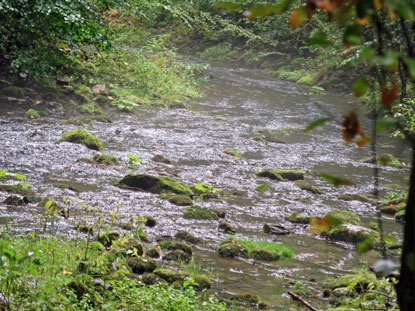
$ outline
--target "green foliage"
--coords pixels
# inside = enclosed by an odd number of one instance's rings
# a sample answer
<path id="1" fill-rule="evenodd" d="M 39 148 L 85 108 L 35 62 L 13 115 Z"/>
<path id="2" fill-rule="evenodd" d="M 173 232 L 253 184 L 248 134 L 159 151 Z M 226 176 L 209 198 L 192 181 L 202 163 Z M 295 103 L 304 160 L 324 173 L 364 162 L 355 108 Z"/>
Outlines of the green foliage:
<path id="1" fill-rule="evenodd" d="M 235 241 L 241 246 L 249 250 L 250 254 L 251 253 L 256 250 L 264 250 L 275 254 L 280 258 L 292 258 L 294 255 L 294 251 L 286 245 L 282 244 L 264 241 L 257 241 L 241 239 L 236 238 L 230 235 L 229 239 L 231 239 Z"/>
<path id="2" fill-rule="evenodd" d="M 56 1 L 38 0 L 28 0 L 12 1 L 6 0 L 0 2 L 0 18 L 2 22 L 0 28 L 0 50 L 11 66 L 17 72 L 21 72 L 35 76 L 45 76 L 54 71 L 68 61 L 68 53 L 76 53 L 83 45 L 94 45 L 97 49 L 104 51 L 111 48 L 111 44 L 108 38 L 108 33 L 101 20 L 101 12 L 95 9 L 93 1 L 86 0 L 74 1 L 60 0 Z"/>
<path id="3" fill-rule="evenodd" d="M 128 164 L 130 168 L 134 168 L 147 163 L 147 161 L 143 160 L 140 159 L 140 156 L 131 154 L 127 155 L 129 161 Z"/>

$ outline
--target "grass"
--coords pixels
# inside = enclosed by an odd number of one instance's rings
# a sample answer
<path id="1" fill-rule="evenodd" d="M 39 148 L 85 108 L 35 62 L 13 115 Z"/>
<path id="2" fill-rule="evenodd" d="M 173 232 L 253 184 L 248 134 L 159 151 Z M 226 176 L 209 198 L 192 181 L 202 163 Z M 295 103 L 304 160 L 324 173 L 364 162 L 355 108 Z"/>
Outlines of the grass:
<path id="1" fill-rule="evenodd" d="M 77 240 L 66 240 L 61 237 L 40 237 L 12 236 L 0 231 L 0 301 L 6 310 L 42 310 L 63 311 L 118 310 L 121 305 L 123 310 L 165 310 L 178 311 L 209 310 L 221 311 L 229 310 L 227 306 L 212 296 L 199 298 L 194 288 L 185 284 L 182 289 L 176 289 L 166 284 L 147 286 L 135 279 L 130 279 L 125 277 L 129 273 L 125 266 L 125 258 L 117 255 L 118 243 L 113 244 L 114 251 L 106 251 L 98 242 L 86 243 L 83 239 Z M 198 268 L 194 265 L 190 269 L 196 272 Z M 106 286 L 110 286 L 113 290 L 106 290 Z"/>
<path id="2" fill-rule="evenodd" d="M 292 258 L 294 255 L 294 251 L 290 248 L 287 246 L 283 244 L 275 243 L 264 241 L 259 241 L 240 239 L 230 236 L 231 239 L 236 241 L 239 245 L 248 249 L 250 253 L 254 250 L 264 250 L 273 253 L 277 254 L 279 257 L 284 258 Z"/>

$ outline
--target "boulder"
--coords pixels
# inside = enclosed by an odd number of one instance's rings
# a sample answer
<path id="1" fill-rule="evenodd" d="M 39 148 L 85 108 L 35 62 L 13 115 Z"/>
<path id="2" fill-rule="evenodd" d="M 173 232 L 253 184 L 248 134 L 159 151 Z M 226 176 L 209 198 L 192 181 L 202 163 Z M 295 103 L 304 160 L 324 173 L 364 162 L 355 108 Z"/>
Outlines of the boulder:
<path id="1" fill-rule="evenodd" d="M 69 142 L 78 143 L 85 145 L 87 148 L 95 150 L 103 150 L 103 145 L 101 141 L 95 136 L 91 134 L 87 131 L 83 129 L 73 129 L 63 134 L 60 140 L 59 139 L 60 142 L 65 141 Z"/>
<path id="2" fill-rule="evenodd" d="M 220 246 L 218 252 L 219 250 L 219 255 L 222 257 L 232 257 L 230 258 L 237 257 L 248 258 L 250 257 L 249 250 L 237 244 L 234 244 L 230 242 L 229 243 L 225 243 Z"/>
<path id="3" fill-rule="evenodd" d="M 225 222 L 221 222 L 218 227 L 219 231 L 223 232 L 227 234 L 235 234 L 235 230 L 232 227 L 232 226 Z"/>
<path id="4" fill-rule="evenodd" d="M 180 230 L 175 234 L 175 238 L 179 240 L 182 240 L 189 243 L 194 244 L 198 244 L 202 241 L 198 238 L 197 238 L 192 234 L 184 230 Z"/>
<path id="5" fill-rule="evenodd" d="M 184 211 L 183 216 L 184 218 L 191 219 L 205 219 L 218 220 L 219 218 L 218 211 L 200 207 L 198 206 L 192 206 L 190 207 Z"/>
<path id="6" fill-rule="evenodd" d="M 163 256 L 163 260 L 170 261 L 181 261 L 188 262 L 191 260 L 191 256 L 187 253 L 181 250 L 173 250 L 168 252 Z"/>
<path id="7" fill-rule="evenodd" d="M 92 158 L 91 160 L 96 163 L 99 164 L 108 165 L 112 165 L 119 164 L 119 160 L 115 156 L 100 154 L 95 154 Z"/>
<path id="8" fill-rule="evenodd" d="M 264 223 L 263 228 L 264 233 L 270 234 L 281 235 L 285 235 L 290 233 L 291 232 L 287 229 L 280 225 L 274 224 L 265 224 Z"/>
<path id="9" fill-rule="evenodd" d="M 305 216 L 300 214 L 294 213 L 287 217 L 286 216 L 286 220 L 293 223 L 304 224 L 309 224 L 311 219 L 311 217 L 309 216 Z"/>
<path id="10" fill-rule="evenodd" d="M 171 203 L 180 206 L 188 206 L 192 205 L 193 202 L 190 196 L 186 195 L 170 195 L 172 196 L 168 196 L 167 200 Z"/>
<path id="11" fill-rule="evenodd" d="M 153 259 L 149 258 L 136 257 L 132 257 L 127 259 L 126 263 L 133 273 L 138 274 L 148 273 L 152 272 L 157 268 L 157 264 L 156 263 Z"/>
<path id="12" fill-rule="evenodd" d="M 131 188 L 134 188 L 153 193 L 159 193 L 157 194 L 166 193 L 173 193 L 185 195 L 193 195 L 192 191 L 186 184 L 177 181 L 169 177 L 154 176 L 145 174 L 129 174 L 120 180 L 118 184 L 120 186 L 127 186 Z"/>
<path id="13" fill-rule="evenodd" d="M 192 256 L 192 248 L 188 245 L 180 242 L 170 241 L 164 241 L 160 243 L 160 247 L 163 249 L 172 251 L 173 250 L 180 250 L 184 252 L 190 256 Z"/>
<path id="14" fill-rule="evenodd" d="M 328 230 L 322 232 L 322 236 L 323 236 L 331 240 L 346 242 L 356 244 L 362 242 L 368 238 L 376 238 L 380 235 L 377 231 L 358 225 L 347 223 L 346 223 L 332 227 Z"/>
<path id="15" fill-rule="evenodd" d="M 322 194 L 323 192 L 322 190 L 316 187 L 309 184 L 303 180 L 298 180 L 294 182 L 299 188 L 303 190 L 308 191 L 315 194 Z"/>

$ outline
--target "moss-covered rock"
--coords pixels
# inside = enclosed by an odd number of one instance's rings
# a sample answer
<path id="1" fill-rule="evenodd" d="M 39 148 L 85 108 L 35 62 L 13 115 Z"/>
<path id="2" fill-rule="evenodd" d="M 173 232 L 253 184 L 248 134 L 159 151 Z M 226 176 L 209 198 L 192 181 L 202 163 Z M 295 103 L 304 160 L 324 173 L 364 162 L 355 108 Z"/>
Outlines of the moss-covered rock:
<path id="1" fill-rule="evenodd" d="M 34 109 L 28 109 L 25 114 L 26 117 L 30 119 L 39 119 L 40 117 L 40 115 L 38 111 Z"/>
<path id="2" fill-rule="evenodd" d="M 133 239 L 129 239 L 127 242 L 122 245 L 123 248 L 122 253 L 126 254 L 130 256 L 142 256 L 144 252 L 144 248 L 143 244 L 139 241 Z"/>
<path id="3" fill-rule="evenodd" d="M 250 293 L 240 293 L 242 294 L 238 294 L 230 298 L 231 300 L 241 304 L 256 305 L 259 303 L 259 298 L 257 295 Z"/>
<path id="4" fill-rule="evenodd" d="M 267 178 L 271 178 L 269 179 L 281 181 L 284 179 L 279 174 L 275 173 L 275 170 L 263 170 L 259 172 L 258 171 L 257 176 Z"/>
<path id="5" fill-rule="evenodd" d="M 1 89 L 0 92 L 1 95 L 9 96 L 19 98 L 24 98 L 25 96 L 25 89 L 20 87 L 14 86 L 8 86 Z"/>
<path id="6" fill-rule="evenodd" d="M 119 161 L 117 157 L 109 155 L 101 154 L 95 154 L 92 158 L 91 160 L 96 163 L 99 164 L 108 165 L 112 165 L 119 164 Z"/>
<path id="7" fill-rule="evenodd" d="M 152 160 L 155 162 L 170 164 L 172 165 L 173 163 L 174 162 L 169 159 L 161 155 L 157 154 L 158 155 L 153 156 Z"/>
<path id="8" fill-rule="evenodd" d="M 191 260 L 191 256 L 185 252 L 181 250 L 173 250 L 168 252 L 163 256 L 163 260 L 170 261 L 179 261 L 188 262 Z"/>
<path id="9" fill-rule="evenodd" d="M 221 222 L 218 227 L 219 231 L 223 232 L 227 234 L 235 234 L 236 231 L 233 229 L 231 225 L 225 222 Z"/>
<path id="10" fill-rule="evenodd" d="M 95 239 L 99 242 L 106 247 L 108 247 L 112 245 L 113 241 L 114 241 L 120 238 L 120 234 L 117 232 L 110 232 L 106 233 L 102 233 Z"/>
<path id="11" fill-rule="evenodd" d="M 361 201 L 359 202 L 369 203 L 373 204 L 375 202 L 367 196 L 363 194 L 343 194 L 338 197 L 340 200 L 351 201 Z"/>
<path id="12" fill-rule="evenodd" d="M 144 273 L 141 278 L 142 282 L 147 285 L 153 285 L 158 284 L 166 281 L 155 274 L 153 273 Z"/>
<path id="13" fill-rule="evenodd" d="M 230 243 L 225 243 L 220 246 L 218 251 L 220 256 L 223 257 L 232 257 L 230 258 L 236 257 L 249 258 L 250 256 L 248 249 L 245 248 L 239 245 L 235 244 L 228 242 Z"/>
<path id="14" fill-rule="evenodd" d="M 138 274 L 149 273 L 154 271 L 157 267 L 157 265 L 155 261 L 150 258 L 145 258 L 139 257 L 141 258 L 135 257 L 130 257 L 132 258 L 127 258 L 127 259 L 126 263 L 133 273 Z"/>
<path id="15" fill-rule="evenodd" d="M 251 251 L 250 256 L 251 257 L 257 260 L 270 261 L 275 261 L 279 259 L 280 257 L 279 255 L 274 252 L 272 252 L 262 249 L 255 249 Z"/>
<path id="16" fill-rule="evenodd" d="M 385 165 L 397 167 L 404 167 L 404 166 L 396 157 L 391 154 L 388 154 L 384 153 L 386 154 L 381 154 L 378 159 L 378 163 L 382 165 Z"/>
<path id="17" fill-rule="evenodd" d="M 191 219 L 206 219 L 217 220 L 220 218 L 218 214 L 218 211 L 206 208 L 204 208 L 197 206 L 192 206 L 190 207 L 184 211 L 183 216 L 184 218 Z"/>
<path id="18" fill-rule="evenodd" d="M 211 288 L 212 284 L 210 280 L 206 277 L 198 275 L 191 275 L 191 276 L 197 285 L 195 287 L 196 290 L 203 290 Z"/>
<path id="19" fill-rule="evenodd" d="M 269 178 L 275 180 L 280 180 L 278 181 L 287 180 L 292 181 L 299 180 L 303 180 L 304 178 L 304 172 L 297 170 L 291 170 L 275 169 L 272 169 L 268 170 L 263 170 L 256 174 L 259 175 L 257 176 Z"/>
<path id="20" fill-rule="evenodd" d="M 395 221 L 402 223 L 406 222 L 405 221 L 406 210 L 404 209 L 401 210 L 394 215 Z"/>
<path id="21" fill-rule="evenodd" d="M 198 238 L 197 238 L 192 234 L 184 230 L 180 230 L 175 234 L 175 238 L 179 240 L 182 240 L 189 243 L 194 244 L 198 244 L 202 241 Z"/>
<path id="22" fill-rule="evenodd" d="M 168 196 L 167 199 L 170 203 L 180 206 L 189 206 L 193 204 L 193 202 L 190 196 L 186 195 L 170 195 L 172 196 Z"/>
<path id="23" fill-rule="evenodd" d="M 147 250 L 146 251 L 145 253 L 147 257 L 154 258 L 160 258 L 160 253 L 156 248 L 152 248 Z"/>
<path id="24" fill-rule="evenodd" d="M 315 194 L 320 194 L 324 193 L 322 190 L 317 187 L 313 186 L 309 184 L 303 180 L 299 180 L 295 181 L 295 183 L 299 188 L 303 190 L 308 191 Z"/>
<path id="25" fill-rule="evenodd" d="M 172 241 L 164 241 L 160 243 L 160 247 L 163 249 L 172 251 L 173 250 L 180 250 L 191 256 L 193 252 L 192 253 L 192 248 L 188 245 L 180 242 Z"/>
<path id="26" fill-rule="evenodd" d="M 330 225 L 343 224 L 345 223 L 359 225 L 361 221 L 360 222 L 360 217 L 356 214 L 350 211 L 349 211 L 337 209 L 327 213 L 325 216 L 331 220 L 332 224 Z"/>
<path id="27" fill-rule="evenodd" d="M 73 129 L 63 134 L 60 140 L 60 141 L 64 141 L 78 143 L 85 145 L 87 148 L 95 150 L 103 150 L 103 145 L 101 141 L 95 136 L 91 134 L 87 131 L 83 129 Z"/>
<path id="28" fill-rule="evenodd" d="M 157 269 L 152 272 L 169 283 L 172 283 L 179 280 L 183 280 L 190 275 L 186 274 L 188 273 L 174 271 L 170 269 L 166 269 L 162 268 L 163 269 Z"/>
<path id="29" fill-rule="evenodd" d="M 150 228 L 155 227 L 157 223 L 155 219 L 154 218 L 150 216 L 146 216 L 145 219 L 145 226 L 150 227 Z"/>
<path id="30" fill-rule="evenodd" d="M 84 103 L 78 106 L 77 109 L 82 113 L 89 114 L 93 115 L 93 114 L 97 115 L 101 115 L 103 114 L 103 110 L 102 109 L 97 103 L 93 102 L 86 102 L 88 103 Z"/>
<path id="31" fill-rule="evenodd" d="M 338 241 L 347 242 L 355 244 L 362 242 L 369 238 L 376 238 L 380 235 L 377 231 L 361 226 L 348 223 L 343 224 L 332 227 L 328 230 L 322 232 L 322 236 L 326 237 L 328 239 Z"/>
<path id="32" fill-rule="evenodd" d="M 311 219 L 311 217 L 309 216 L 305 216 L 300 214 L 294 213 L 285 218 L 287 219 L 286 220 L 293 223 L 304 224 L 309 224 Z"/>
<path id="33" fill-rule="evenodd" d="M 177 181 L 169 177 L 154 176 L 145 174 L 128 174 L 117 183 L 121 186 L 126 186 L 134 188 L 153 193 L 173 193 L 187 195 L 193 195 L 192 191 L 186 184 Z"/>

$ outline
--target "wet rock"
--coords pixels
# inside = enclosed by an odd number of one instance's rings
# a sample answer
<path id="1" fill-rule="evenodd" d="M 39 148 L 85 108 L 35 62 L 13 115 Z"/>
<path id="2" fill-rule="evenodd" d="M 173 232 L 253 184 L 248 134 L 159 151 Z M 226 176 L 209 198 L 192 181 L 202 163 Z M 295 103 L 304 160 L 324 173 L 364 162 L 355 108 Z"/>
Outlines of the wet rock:
<path id="1" fill-rule="evenodd" d="M 156 155 L 151 159 L 155 162 L 159 162 L 161 163 L 172 164 L 170 165 L 175 164 L 171 160 L 161 155 L 158 154 Z"/>
<path id="2" fill-rule="evenodd" d="M 93 86 L 91 90 L 94 95 L 106 94 L 107 93 L 106 86 L 103 84 L 98 84 L 94 86 Z"/>
<path id="3" fill-rule="evenodd" d="M 106 247 L 108 247 L 112 245 L 113 241 L 114 241 L 120 238 L 120 234 L 117 232 L 111 232 L 107 233 L 102 233 L 95 239 L 99 242 Z"/>
<path id="4" fill-rule="evenodd" d="M 193 193 L 189 187 L 185 184 L 177 181 L 169 177 L 154 176 L 150 175 L 142 174 L 128 174 L 118 182 L 120 186 L 126 186 L 134 188 L 153 193 L 173 193 L 187 195 L 193 195 Z"/>
<path id="5" fill-rule="evenodd" d="M 132 257 L 127 259 L 126 263 L 133 273 L 138 274 L 149 273 L 154 271 L 157 267 L 157 265 L 155 261 L 149 258 L 144 258 Z"/>
<path id="6" fill-rule="evenodd" d="M 337 197 L 341 200 L 350 201 L 359 201 L 361 202 L 374 204 L 374 201 L 367 196 L 362 194 L 343 194 Z"/>
<path id="7" fill-rule="evenodd" d="M 166 281 L 155 274 L 153 273 L 146 273 L 142 275 L 141 279 L 144 284 L 149 285 L 150 285 L 158 284 L 164 282 Z"/>
<path id="8" fill-rule="evenodd" d="M 220 256 L 223 257 L 232 257 L 230 258 L 236 257 L 249 258 L 250 256 L 248 249 L 245 248 L 239 245 L 228 242 L 230 243 L 225 243 L 220 246 L 218 251 Z"/>
<path id="9" fill-rule="evenodd" d="M 332 296 L 335 297 L 340 298 L 344 297 L 348 297 L 353 296 L 353 290 L 348 288 L 349 287 L 338 287 L 340 288 L 335 288 L 331 293 Z"/>
<path id="10" fill-rule="evenodd" d="M 264 233 L 270 234 L 281 235 L 285 235 L 290 233 L 291 232 L 287 229 L 280 225 L 274 224 L 265 224 L 264 223 L 263 228 Z"/>
<path id="11" fill-rule="evenodd" d="M 153 217 L 149 216 L 146 216 L 145 219 L 145 226 L 152 228 L 156 226 L 157 222 L 156 221 Z"/>
<path id="12" fill-rule="evenodd" d="M 191 256 L 183 251 L 181 250 L 175 250 L 167 252 L 163 257 L 163 260 L 168 261 L 181 261 L 188 262 L 191 260 Z"/>
<path id="13" fill-rule="evenodd" d="M 257 260 L 270 261 L 275 261 L 279 259 L 280 257 L 280 256 L 276 254 L 276 253 L 261 249 L 255 249 L 251 251 L 250 256 L 251 257 Z"/>
<path id="14" fill-rule="evenodd" d="M 394 217 L 396 222 L 402 223 L 406 222 L 405 221 L 406 210 L 404 209 L 400 210 L 399 212 L 395 213 Z"/>
<path id="15" fill-rule="evenodd" d="M 173 250 L 180 250 L 184 252 L 190 256 L 192 256 L 192 248 L 188 245 L 180 242 L 170 241 L 164 241 L 160 243 L 160 247 L 163 249 L 172 251 Z"/>
<path id="16" fill-rule="evenodd" d="M 368 238 L 374 238 L 379 236 L 379 233 L 377 231 L 361 226 L 347 223 L 332 227 L 328 230 L 322 232 L 322 236 L 326 237 L 328 239 L 338 241 L 347 242 L 351 243 L 356 244 L 363 241 Z"/>
<path id="17" fill-rule="evenodd" d="M 287 217 L 286 216 L 286 220 L 293 223 L 304 224 L 309 224 L 311 219 L 311 217 L 309 216 L 305 216 L 300 214 L 294 213 Z"/>
<path id="18" fill-rule="evenodd" d="M 85 145 L 88 148 L 94 150 L 101 150 L 103 149 L 103 145 L 101 141 L 95 136 L 91 134 L 87 131 L 83 129 L 76 129 L 66 132 L 68 133 L 63 134 L 60 140 L 60 142 L 64 141 L 78 143 Z"/>
<path id="19" fill-rule="evenodd" d="M 305 182 L 304 180 L 299 180 L 295 181 L 295 183 L 299 188 L 303 190 L 308 191 L 315 194 L 322 194 L 323 192 L 322 190 Z"/>
<path id="20" fill-rule="evenodd" d="M 28 199 L 25 197 L 21 198 L 23 197 L 13 196 L 14 195 L 7 197 L 2 203 L 6 205 L 19 206 L 25 205 L 29 203 Z"/>
<path id="21" fill-rule="evenodd" d="M 88 102 L 83 104 L 82 104 L 77 107 L 77 111 L 78 109 L 81 113 L 93 115 L 101 115 L 103 114 L 103 110 L 102 109 L 99 105 L 94 102 Z"/>
<path id="22" fill-rule="evenodd" d="M 34 109 L 28 109 L 25 114 L 26 117 L 30 119 L 39 119 L 40 117 L 40 115 L 38 111 Z"/>
<path id="23" fill-rule="evenodd" d="M 112 165 L 119 164 L 119 159 L 114 156 L 102 154 L 95 154 L 92 158 L 91 160 L 96 163 L 99 164 L 108 165 Z"/>
<path id="24" fill-rule="evenodd" d="M 202 241 L 198 238 L 197 238 L 192 234 L 184 230 L 180 230 L 182 231 L 179 231 L 175 234 L 175 238 L 179 240 L 182 240 L 189 243 L 194 244 L 198 244 Z"/>
<path id="25" fill-rule="evenodd" d="M 145 251 L 147 252 L 145 253 L 147 257 L 154 258 L 160 258 L 160 254 L 158 250 L 156 248 L 152 248 Z"/>
<path id="26" fill-rule="evenodd" d="M 190 275 L 186 274 L 188 273 L 174 271 L 170 269 L 166 269 L 162 268 L 163 269 L 158 269 L 153 272 L 156 275 L 168 282 L 168 283 L 172 283 L 179 280 L 183 280 Z"/>
<path id="27" fill-rule="evenodd" d="M 192 277 L 196 284 L 194 287 L 195 289 L 199 291 L 211 288 L 212 284 L 210 280 L 206 277 L 198 275 L 193 276 L 192 274 L 191 278 Z"/>
<path id="28" fill-rule="evenodd" d="M 257 295 L 249 293 L 240 293 L 242 294 L 238 294 L 230 298 L 231 300 L 241 304 L 256 305 L 259 303 L 259 298 Z"/>
<path id="29" fill-rule="evenodd" d="M 231 225 L 225 222 L 221 222 L 218 227 L 219 231 L 223 232 L 227 234 L 235 234 L 236 232 L 232 227 Z"/>
<path id="30" fill-rule="evenodd" d="M 193 202 L 189 195 L 173 195 L 172 196 L 168 196 L 167 200 L 171 203 L 180 206 L 189 206 L 193 204 Z"/>
<path id="31" fill-rule="evenodd" d="M 14 86 L 9 86 L 5 87 L 0 90 L 0 94 L 5 96 L 9 96 L 17 98 L 24 98 L 25 96 L 25 89 L 20 87 Z"/>
<path id="32" fill-rule="evenodd" d="M 274 170 L 264 170 L 258 173 L 257 172 L 257 176 L 262 177 L 269 178 L 273 180 L 283 181 L 282 180 L 284 179 L 280 175 L 274 172 Z"/>
<path id="33" fill-rule="evenodd" d="M 183 216 L 184 218 L 191 219 L 205 219 L 216 220 L 220 219 L 219 214 L 223 214 L 219 212 L 218 211 L 200 207 L 198 206 L 192 206 L 190 207 L 184 211 Z"/>

